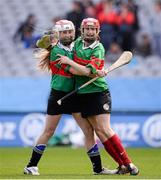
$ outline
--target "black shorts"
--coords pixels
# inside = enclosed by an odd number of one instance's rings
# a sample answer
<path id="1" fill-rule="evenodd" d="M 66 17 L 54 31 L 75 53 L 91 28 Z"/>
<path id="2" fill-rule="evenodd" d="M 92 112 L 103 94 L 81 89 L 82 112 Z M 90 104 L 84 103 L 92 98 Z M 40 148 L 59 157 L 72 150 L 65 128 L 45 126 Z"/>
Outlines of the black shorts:
<path id="1" fill-rule="evenodd" d="M 49 100 L 48 98 L 47 113 L 48 115 L 52 115 L 65 114 L 69 114 L 77 112 L 80 112 L 80 107 L 78 107 L 77 98 L 79 97 L 75 94 L 64 100 L 61 105 L 58 105 L 57 101 L 68 93 L 61 91 L 54 90 L 52 89 L 50 93 Z"/>
<path id="2" fill-rule="evenodd" d="M 81 113 L 83 118 L 86 118 L 90 116 L 95 115 L 111 113 L 111 96 L 109 90 L 104 90 L 106 91 L 93 93 L 83 94 L 79 94 L 79 98 L 81 106 Z"/>

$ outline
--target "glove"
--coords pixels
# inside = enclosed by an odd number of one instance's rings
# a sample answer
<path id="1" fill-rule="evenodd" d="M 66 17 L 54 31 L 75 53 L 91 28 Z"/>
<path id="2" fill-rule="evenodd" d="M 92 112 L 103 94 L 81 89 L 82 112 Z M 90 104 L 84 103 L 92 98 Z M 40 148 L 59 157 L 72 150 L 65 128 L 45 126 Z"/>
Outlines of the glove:
<path id="1" fill-rule="evenodd" d="M 51 43 L 50 35 L 45 35 L 43 36 L 42 37 L 42 38 L 38 40 L 36 44 L 37 46 L 37 47 L 45 49 L 50 48 L 48 47 L 52 44 Z"/>

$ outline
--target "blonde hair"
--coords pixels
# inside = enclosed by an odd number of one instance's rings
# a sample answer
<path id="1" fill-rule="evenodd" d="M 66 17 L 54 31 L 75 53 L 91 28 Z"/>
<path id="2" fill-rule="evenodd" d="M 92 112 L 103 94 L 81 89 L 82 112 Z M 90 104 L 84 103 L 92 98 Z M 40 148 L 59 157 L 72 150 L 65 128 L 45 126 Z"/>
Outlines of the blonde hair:
<path id="1" fill-rule="evenodd" d="M 50 50 L 46 49 L 38 48 L 34 50 L 33 54 L 35 59 L 38 60 L 37 66 L 38 68 L 39 69 L 43 71 L 48 71 L 49 73 L 50 69 L 50 58 L 49 60 L 50 54 Z"/>

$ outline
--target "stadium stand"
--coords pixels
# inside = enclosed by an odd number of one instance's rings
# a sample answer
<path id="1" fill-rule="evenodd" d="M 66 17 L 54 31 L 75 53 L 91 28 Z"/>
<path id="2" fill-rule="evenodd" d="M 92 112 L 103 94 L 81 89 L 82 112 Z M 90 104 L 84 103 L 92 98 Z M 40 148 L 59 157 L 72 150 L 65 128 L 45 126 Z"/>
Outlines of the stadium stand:
<path id="1" fill-rule="evenodd" d="M 51 0 L 43 1 L 36 0 L 32 1 L 26 1 L 24 2 L 20 0 L 2 0 L 0 3 L 1 8 L 0 15 L 0 35 L 1 33 L 0 40 L 0 60 L 1 64 L 0 69 L 0 77 L 13 76 L 42 76 L 42 73 L 35 70 L 35 68 L 32 53 L 32 49 L 24 49 L 21 43 L 13 43 L 13 36 L 20 23 L 27 17 L 30 12 L 35 14 L 38 18 L 38 23 L 35 29 L 35 34 L 42 34 L 44 30 L 48 27 L 52 25 L 50 20 L 55 16 L 59 16 L 63 12 L 59 10 L 62 9 L 64 14 L 70 7 L 70 2 L 60 0 L 55 3 Z"/>
<path id="2" fill-rule="evenodd" d="M 24 49 L 21 43 L 13 43 L 13 36 L 18 26 L 27 16 L 30 12 L 36 14 L 37 18 L 37 24 L 35 28 L 35 34 L 42 34 L 43 30 L 52 25 L 51 18 L 58 16 L 63 15 L 70 10 L 71 0 L 67 1 L 60 0 L 55 2 L 54 4 L 52 0 L 45 0 L 47 1 L 39 0 L 35 0 L 33 1 L 29 0 L 24 2 L 20 0 L 1 0 L 0 3 L 1 8 L 0 15 L 0 22 L 3 26 L 0 26 L 0 45 L 1 43 L 0 50 L 0 59 L 1 63 L 0 70 L 0 77 L 13 76 L 42 76 L 43 74 L 36 70 L 35 66 L 35 62 L 32 55 L 32 49 Z M 138 56 L 134 57 L 134 62 L 132 62 L 133 66 L 129 69 L 128 68 L 124 68 L 112 73 L 111 76 L 117 76 L 117 75 L 125 77 L 138 75 L 141 76 L 161 76 L 161 72 L 160 69 L 161 65 L 161 61 L 157 56 L 153 56 L 153 55 L 147 58 L 140 57 Z M 136 1 L 139 5 L 139 16 L 141 29 L 140 32 L 143 31 L 150 32 L 150 28 L 148 24 L 150 17 L 149 10 L 152 5 L 152 1 Z M 149 14 L 148 16 L 146 15 L 144 14 Z M 63 8 L 63 12 L 61 11 Z"/>

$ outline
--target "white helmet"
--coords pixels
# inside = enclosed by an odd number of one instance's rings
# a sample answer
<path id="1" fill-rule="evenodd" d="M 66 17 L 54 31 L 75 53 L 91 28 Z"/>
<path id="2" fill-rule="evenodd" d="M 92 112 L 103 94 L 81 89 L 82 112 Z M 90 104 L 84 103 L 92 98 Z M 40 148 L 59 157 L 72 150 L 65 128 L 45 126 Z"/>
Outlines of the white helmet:
<path id="1" fill-rule="evenodd" d="M 73 23 L 71 22 L 73 21 L 65 20 L 61 20 L 57 21 L 54 27 L 54 30 L 60 32 L 61 31 L 70 30 L 74 30 L 75 32 L 75 28 Z"/>

